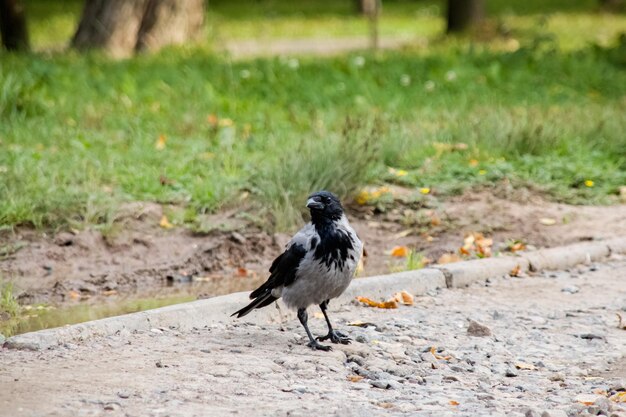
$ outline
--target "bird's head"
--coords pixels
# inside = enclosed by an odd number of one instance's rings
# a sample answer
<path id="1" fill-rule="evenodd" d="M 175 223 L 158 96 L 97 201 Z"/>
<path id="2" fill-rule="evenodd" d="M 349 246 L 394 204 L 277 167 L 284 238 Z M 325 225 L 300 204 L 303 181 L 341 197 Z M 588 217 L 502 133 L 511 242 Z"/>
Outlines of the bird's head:
<path id="1" fill-rule="evenodd" d="M 343 214 L 343 208 L 340 201 L 337 196 L 327 191 L 319 191 L 310 195 L 305 206 L 310 209 L 311 217 L 314 222 L 319 219 L 340 220 Z"/>

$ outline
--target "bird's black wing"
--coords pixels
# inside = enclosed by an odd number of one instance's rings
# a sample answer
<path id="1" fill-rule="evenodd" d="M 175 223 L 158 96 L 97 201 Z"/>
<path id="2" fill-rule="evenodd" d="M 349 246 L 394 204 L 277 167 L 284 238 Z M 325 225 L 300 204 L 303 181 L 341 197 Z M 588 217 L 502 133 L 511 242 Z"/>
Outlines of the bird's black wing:
<path id="1" fill-rule="evenodd" d="M 246 315 L 254 309 L 264 307 L 274 302 L 278 298 L 272 295 L 272 289 L 282 286 L 287 286 L 294 282 L 296 278 L 296 273 L 299 265 L 306 254 L 306 249 L 301 243 L 293 243 L 285 252 L 275 259 L 270 268 L 271 275 L 265 283 L 251 293 L 250 297 L 253 301 L 249 304 L 233 314 L 233 316 L 242 317 Z"/>
<path id="2" fill-rule="evenodd" d="M 294 243 L 284 252 L 274 260 L 269 270 L 271 274 L 267 281 L 257 289 L 250 294 L 250 298 L 252 299 L 257 297 L 267 290 L 271 290 L 280 286 L 288 286 L 295 281 L 297 269 L 300 263 L 306 254 L 306 249 L 301 243 Z"/>

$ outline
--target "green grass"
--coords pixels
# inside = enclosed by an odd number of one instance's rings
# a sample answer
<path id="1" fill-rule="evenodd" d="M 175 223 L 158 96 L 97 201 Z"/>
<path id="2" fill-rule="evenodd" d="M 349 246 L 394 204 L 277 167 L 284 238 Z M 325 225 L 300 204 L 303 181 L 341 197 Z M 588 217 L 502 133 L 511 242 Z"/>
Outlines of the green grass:
<path id="1" fill-rule="evenodd" d="M 204 45 L 169 50 L 116 62 L 97 54 L 66 53 L 0 56 L 0 227 L 27 223 L 39 227 L 113 223 L 119 202 L 143 199 L 187 207 L 178 222 L 195 223 L 197 215 L 240 204 L 242 195 L 248 193 L 255 209 L 249 215 L 259 219 L 272 219 L 272 227 L 286 230 L 299 220 L 303 199 L 312 189 L 329 188 L 347 197 L 364 184 L 391 181 L 431 188 L 433 193 L 446 195 L 476 186 L 493 186 L 500 183 L 537 186 L 557 200 L 579 203 L 611 202 L 619 187 L 626 184 L 626 67 L 623 59 L 625 46 L 612 35 L 600 43 L 611 47 L 589 46 L 606 27 L 593 26 L 603 15 L 583 14 L 590 1 L 562 13 L 579 13 L 584 22 L 565 27 L 529 23 L 512 48 L 507 38 L 483 45 L 460 39 L 434 40 L 428 50 L 423 47 L 375 55 L 358 53 L 332 58 L 285 58 L 230 61 Z M 30 3 L 35 44 L 49 29 L 60 33 L 77 9 L 75 2 L 56 4 L 71 11 L 50 15 L 48 26 L 37 15 L 44 2 Z M 515 19 L 539 20 L 530 4 Z M 386 11 L 417 6 L 408 2 L 386 3 Z M 405 169 L 409 175 L 397 178 L 387 172 L 387 166 Z M 466 150 L 446 150 L 440 144 L 467 143 Z M 234 23 L 255 19 L 244 14 L 228 18 Z M 586 41 L 563 42 L 573 32 Z M 286 10 L 276 18 L 297 22 Z M 606 17 L 612 22 L 625 22 L 623 14 Z M 301 14 L 306 19 L 323 19 L 312 11 Z M 228 12 L 226 3 L 215 2 L 215 9 Z M 166 138 L 163 150 L 157 147 L 160 135 Z M 348 11 L 333 10 L 330 15 L 341 16 Z M 215 126 L 211 114 L 223 121 Z"/>

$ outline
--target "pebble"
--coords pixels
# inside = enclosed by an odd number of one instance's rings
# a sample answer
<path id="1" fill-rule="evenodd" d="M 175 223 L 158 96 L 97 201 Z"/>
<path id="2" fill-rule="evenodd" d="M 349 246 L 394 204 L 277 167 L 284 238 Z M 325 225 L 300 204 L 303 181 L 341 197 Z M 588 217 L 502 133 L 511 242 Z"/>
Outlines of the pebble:
<path id="1" fill-rule="evenodd" d="M 561 291 L 567 293 L 571 294 L 575 294 L 579 292 L 580 291 L 579 287 L 575 286 L 569 286 L 562 288 Z"/>
<path id="2" fill-rule="evenodd" d="M 486 337 L 492 335 L 491 329 L 485 325 L 478 322 L 474 320 L 470 320 L 467 330 L 467 334 L 471 336 L 480 337 Z"/>

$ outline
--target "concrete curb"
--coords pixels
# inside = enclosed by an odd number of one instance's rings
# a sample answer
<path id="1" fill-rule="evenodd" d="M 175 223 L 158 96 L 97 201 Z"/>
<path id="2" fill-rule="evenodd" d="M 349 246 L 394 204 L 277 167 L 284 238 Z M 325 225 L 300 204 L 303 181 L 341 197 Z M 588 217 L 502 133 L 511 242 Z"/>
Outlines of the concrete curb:
<path id="1" fill-rule="evenodd" d="M 457 288 L 467 286 L 474 282 L 483 281 L 491 277 L 509 274 L 515 268 L 519 266 L 521 271 L 538 271 L 544 269 L 566 269 L 579 264 L 602 259 L 612 253 L 626 253 L 626 237 L 603 241 L 582 243 L 567 246 L 524 253 L 514 257 L 489 258 L 455 263 L 417 270 L 364 278 L 355 280 L 344 294 L 332 303 L 331 308 L 351 303 L 355 296 L 360 295 L 376 298 L 387 298 L 397 291 L 405 290 L 415 295 L 422 295 L 439 288 Z M 248 291 L 232 294 L 135 313 L 14 336 L 7 339 L 4 346 L 15 349 L 41 350 L 68 343 L 78 342 L 95 337 L 112 335 L 124 332 L 145 331 L 156 328 L 173 328 L 183 330 L 202 327 L 217 322 L 231 322 L 230 315 L 248 302 Z M 263 323 L 283 321 L 294 316 L 280 301 L 275 308 L 270 307 L 256 311 L 237 322 Z"/>

